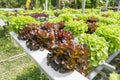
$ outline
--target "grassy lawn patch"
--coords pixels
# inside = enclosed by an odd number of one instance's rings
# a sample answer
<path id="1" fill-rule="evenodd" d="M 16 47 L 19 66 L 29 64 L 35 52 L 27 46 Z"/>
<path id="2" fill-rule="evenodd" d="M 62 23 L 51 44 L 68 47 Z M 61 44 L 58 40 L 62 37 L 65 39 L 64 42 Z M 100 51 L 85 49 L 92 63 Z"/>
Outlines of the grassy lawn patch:
<path id="1" fill-rule="evenodd" d="M 43 74 L 41 72 L 37 66 L 32 59 L 27 56 L 21 58 L 10 62 L 6 62 L 0 63 L 0 80 L 48 80 L 46 76 Z M 6 34 L 8 35 L 4 36 L 4 31 L 1 27 L 0 30 L 0 60 L 6 59 L 15 55 L 17 55 L 23 53 L 22 49 L 18 47 L 15 47 L 11 40 L 11 39 L 8 33 Z"/>

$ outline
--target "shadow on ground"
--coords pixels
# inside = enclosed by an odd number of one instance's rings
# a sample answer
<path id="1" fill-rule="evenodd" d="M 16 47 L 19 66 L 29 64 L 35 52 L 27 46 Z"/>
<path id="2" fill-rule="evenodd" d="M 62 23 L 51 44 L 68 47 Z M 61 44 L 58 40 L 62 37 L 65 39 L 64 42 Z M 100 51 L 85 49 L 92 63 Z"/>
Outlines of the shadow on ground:
<path id="1" fill-rule="evenodd" d="M 4 29 L 2 28 L 0 28 L 0 38 L 1 38 L 5 36 Z"/>
<path id="2" fill-rule="evenodd" d="M 29 68 L 23 71 L 23 74 L 20 75 L 16 77 L 16 80 L 48 80 L 46 76 L 40 72 L 39 68 L 38 68 L 34 66 L 34 67 Z"/>

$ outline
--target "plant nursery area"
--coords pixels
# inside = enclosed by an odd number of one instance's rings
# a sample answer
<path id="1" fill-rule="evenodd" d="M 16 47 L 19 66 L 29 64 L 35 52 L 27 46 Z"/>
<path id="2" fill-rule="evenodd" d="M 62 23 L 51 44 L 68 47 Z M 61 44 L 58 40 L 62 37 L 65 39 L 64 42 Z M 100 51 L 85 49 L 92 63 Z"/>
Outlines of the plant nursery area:
<path id="1" fill-rule="evenodd" d="M 0 7 L 0 80 L 120 80 L 120 10 L 119 12 L 120 6 L 120 0 L 62 0 L 10 0 L 12 1 L 6 0 L 0 0 Z"/>

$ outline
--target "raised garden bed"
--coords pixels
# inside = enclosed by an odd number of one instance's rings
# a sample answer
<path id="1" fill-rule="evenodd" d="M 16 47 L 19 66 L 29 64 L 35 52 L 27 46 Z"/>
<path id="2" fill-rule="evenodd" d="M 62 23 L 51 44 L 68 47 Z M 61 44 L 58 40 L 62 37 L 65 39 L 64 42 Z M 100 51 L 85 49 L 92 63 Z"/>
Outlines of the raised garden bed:
<path id="1" fill-rule="evenodd" d="M 78 74 L 80 74 L 89 75 L 87 76 L 90 80 L 94 80 L 93 78 L 99 73 L 104 77 L 108 78 L 107 74 L 102 73 L 103 68 L 107 68 L 110 71 L 115 71 L 115 67 L 110 65 L 109 62 L 114 58 L 116 53 L 112 54 L 113 52 L 118 50 L 120 49 L 119 42 L 119 35 L 116 35 L 120 33 L 119 28 L 119 22 L 113 18 L 110 18 L 114 16 L 112 15 L 114 14 L 110 13 L 109 14 L 105 13 L 106 14 L 100 14 L 97 16 L 92 14 L 82 15 L 83 14 L 74 16 L 71 14 L 62 14 L 55 18 L 50 19 L 50 17 L 47 22 L 39 23 L 35 21 L 36 20 L 32 18 L 27 16 L 23 16 L 18 18 L 14 17 L 10 21 L 10 26 L 11 30 L 17 33 L 18 33 L 18 41 L 24 41 L 26 46 L 28 50 L 29 51 L 34 53 L 34 51 L 42 50 L 44 49 L 50 51 L 44 54 L 48 57 L 45 58 L 47 58 L 45 63 L 53 68 L 54 71 L 58 73 L 63 72 L 59 74 L 73 73 L 71 72 L 75 70 L 81 73 Z M 29 22 L 25 23 L 24 22 L 28 21 Z M 104 63 L 105 59 L 107 61 Z M 117 22 L 117 25 L 113 25 L 116 24 Z M 114 57 L 109 56 L 111 55 Z"/>
<path id="2" fill-rule="evenodd" d="M 46 50 L 42 51 L 39 50 L 35 51 L 31 51 L 27 48 L 26 43 L 26 42 L 22 40 L 18 40 L 17 36 L 18 35 L 13 32 L 10 32 L 11 37 L 21 46 L 19 47 L 22 47 L 27 54 L 37 63 L 41 71 L 42 70 L 50 80 L 89 80 L 83 76 L 83 75 L 76 71 L 65 73 L 63 74 L 55 71 L 54 69 L 47 65 L 47 58 L 46 58 L 48 53 L 50 53 Z"/>
<path id="3" fill-rule="evenodd" d="M 106 61 L 107 62 L 105 62 L 101 65 L 97 67 L 86 77 L 83 76 L 83 75 L 76 71 L 66 73 L 62 74 L 64 73 L 60 73 L 56 71 L 50 66 L 47 65 L 47 58 L 46 58 L 48 53 L 50 52 L 46 50 L 41 51 L 39 50 L 35 51 L 31 51 L 31 50 L 27 48 L 26 43 L 26 42 L 22 40 L 18 40 L 17 35 L 16 33 L 12 32 L 10 32 L 10 34 L 13 40 L 19 45 L 21 46 L 19 47 L 22 47 L 27 54 L 37 63 L 40 69 L 41 70 L 47 75 L 50 80 L 64 80 L 62 79 L 67 80 L 74 80 L 72 79 L 77 80 L 86 80 L 90 79 L 91 80 L 98 74 L 105 75 L 101 73 L 103 71 L 100 71 L 104 68 L 108 69 L 109 71 L 113 72 L 115 71 L 115 67 L 109 64 L 116 56 L 118 56 L 119 53 L 120 55 L 120 51 L 118 51 L 111 55 Z"/>

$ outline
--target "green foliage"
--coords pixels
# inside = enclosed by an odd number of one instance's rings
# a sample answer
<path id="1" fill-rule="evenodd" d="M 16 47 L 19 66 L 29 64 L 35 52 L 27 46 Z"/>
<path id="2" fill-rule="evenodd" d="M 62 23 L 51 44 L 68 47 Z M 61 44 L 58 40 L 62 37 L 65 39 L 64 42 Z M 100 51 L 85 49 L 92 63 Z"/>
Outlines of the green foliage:
<path id="1" fill-rule="evenodd" d="M 48 14 L 52 16 L 54 16 L 54 11 L 52 10 L 42 10 L 42 12 Z"/>
<path id="2" fill-rule="evenodd" d="M 18 8 L 23 6 L 24 5 L 25 5 L 26 0 L 1 0 L 0 3 L 0 5 L 1 3 L 0 8 L 14 8 L 14 7 Z"/>
<path id="3" fill-rule="evenodd" d="M 81 12 L 81 10 L 79 9 L 65 8 L 64 8 L 60 10 L 58 9 L 53 11 L 60 13 L 61 14 L 67 13 L 76 14 L 80 14 Z"/>
<path id="4" fill-rule="evenodd" d="M 85 21 L 89 20 L 88 19 L 88 14 L 79 14 L 81 15 L 77 15 L 77 17 Z"/>
<path id="5" fill-rule="evenodd" d="M 66 22 L 72 20 L 75 16 L 69 13 L 63 13 L 65 14 L 60 14 L 59 16 L 55 18 L 49 19 L 49 22 L 53 22 L 56 23 L 62 21 Z"/>
<path id="6" fill-rule="evenodd" d="M 0 15 L 0 19 L 5 20 L 7 20 L 7 17 L 3 15 Z"/>
<path id="7" fill-rule="evenodd" d="M 8 17 L 4 15 L 7 14 L 14 14 L 14 12 L 5 11 L 1 10 L 0 13 L 0 19 L 4 20 L 8 20 Z"/>
<path id="8" fill-rule="evenodd" d="M 100 22 L 105 23 L 107 25 L 112 24 L 116 24 L 117 22 L 117 20 L 113 18 L 108 18 L 103 17 L 99 18 L 100 20 Z"/>
<path id="9" fill-rule="evenodd" d="M 63 20 L 61 21 L 69 21 L 73 19 L 75 17 L 73 15 L 69 13 L 64 13 L 66 14 L 62 14 L 57 17 Z"/>
<path id="10" fill-rule="evenodd" d="M 33 64 L 31 66 L 29 63 L 29 66 L 23 69 L 23 73 L 21 73 L 21 74 L 17 76 L 15 80 L 48 80 L 48 79 L 44 74 L 40 72 L 39 68 Z"/>
<path id="11" fill-rule="evenodd" d="M 110 74 L 109 80 L 120 80 L 120 74 L 114 73 L 114 72 Z"/>
<path id="12" fill-rule="evenodd" d="M 0 15 L 2 15 L 6 13 L 6 11 L 2 10 L 0 10 Z"/>
<path id="13" fill-rule="evenodd" d="M 96 22 L 96 23 L 98 27 L 107 26 L 107 24 L 99 21 L 100 22 Z"/>
<path id="14" fill-rule="evenodd" d="M 56 18 L 58 17 L 49 19 L 47 20 L 52 23 L 52 22 L 57 23 L 63 20 L 60 18 Z"/>
<path id="15" fill-rule="evenodd" d="M 100 14 L 97 14 L 97 15 L 91 10 L 86 10 L 89 12 L 86 14 L 81 14 L 76 16 L 85 21 L 87 21 L 89 17 L 91 17 L 98 18 L 99 20 Z"/>
<path id="16" fill-rule="evenodd" d="M 95 34 L 84 34 L 86 33 L 82 34 L 76 38 L 77 42 L 81 44 L 82 43 L 83 44 L 87 44 L 89 49 L 91 53 L 90 62 L 90 66 L 94 66 L 95 67 L 103 63 L 108 57 L 108 46 L 107 48 L 108 45 L 106 41 L 103 37 L 100 37 Z"/>
<path id="17" fill-rule="evenodd" d="M 88 29 L 88 28 L 84 21 L 80 20 L 81 21 L 74 21 L 72 20 L 65 23 L 65 28 L 63 29 L 68 30 L 72 32 L 72 34 L 76 36 L 81 34 L 82 33 L 86 32 Z"/>
<path id="18" fill-rule="evenodd" d="M 104 37 L 109 44 L 109 54 L 114 53 L 112 52 L 116 51 L 120 49 L 120 27 L 118 26 L 102 26 L 104 27 L 99 27 L 96 31 L 95 33 L 99 36 Z"/>
<path id="19" fill-rule="evenodd" d="M 59 4 L 59 0 L 48 0 L 49 6 L 50 9 L 54 9 L 58 8 L 58 4 L 60 8 L 66 7 L 73 8 L 79 8 L 77 9 L 81 8 L 82 4 L 82 0 L 61 0 Z M 0 0 L 0 5 L 1 3 L 0 7 L 3 8 L 13 8 L 18 7 L 16 8 L 20 7 L 24 7 L 26 2 L 26 0 Z M 107 1 L 103 0 L 86 0 L 86 8 L 95 8 L 101 6 L 105 6 L 105 2 Z M 34 0 L 34 3 L 33 4 L 35 8 L 39 8 L 44 9 L 44 6 L 45 0 Z M 114 2 L 116 2 L 114 0 L 110 0 L 109 3 L 110 6 L 114 6 Z"/>
<path id="20" fill-rule="evenodd" d="M 37 23 L 37 21 L 35 21 L 35 19 L 29 16 L 18 16 L 16 17 L 10 17 L 9 20 L 9 29 L 17 33 L 18 33 L 19 30 L 23 28 L 23 26 L 27 25 L 25 24 L 33 23 Z"/>

